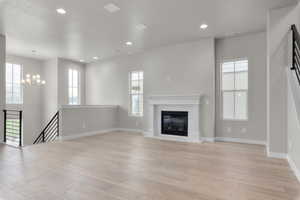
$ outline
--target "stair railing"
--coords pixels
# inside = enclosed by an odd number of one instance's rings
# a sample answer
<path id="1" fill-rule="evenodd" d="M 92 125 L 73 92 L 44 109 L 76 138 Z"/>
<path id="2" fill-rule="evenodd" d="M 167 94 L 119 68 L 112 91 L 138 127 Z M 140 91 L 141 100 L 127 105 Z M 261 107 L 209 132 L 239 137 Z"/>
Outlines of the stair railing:
<path id="1" fill-rule="evenodd" d="M 292 34 L 293 45 L 292 58 L 292 66 L 291 70 L 295 70 L 295 73 L 297 77 L 299 83 L 300 85 L 300 37 L 299 33 L 295 24 L 291 26 Z"/>
<path id="2" fill-rule="evenodd" d="M 22 114 L 23 112 L 19 110 L 3 110 L 4 114 L 4 143 L 15 146 L 19 146 L 22 147 L 22 118 L 23 120 Z"/>
<path id="3" fill-rule="evenodd" d="M 50 142 L 55 140 L 59 135 L 59 110 L 52 118 L 50 121 L 39 135 L 36 139 L 33 144 L 36 144 Z"/>

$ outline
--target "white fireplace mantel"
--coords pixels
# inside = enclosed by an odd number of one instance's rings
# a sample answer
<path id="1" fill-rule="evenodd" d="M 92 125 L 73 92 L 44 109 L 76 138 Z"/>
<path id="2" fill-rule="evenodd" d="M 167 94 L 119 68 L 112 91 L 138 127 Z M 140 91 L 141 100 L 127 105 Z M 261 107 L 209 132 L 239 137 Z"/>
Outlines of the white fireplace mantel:
<path id="1" fill-rule="evenodd" d="M 158 138 L 159 139 L 172 140 L 188 142 L 201 142 L 200 123 L 200 115 L 201 95 L 182 95 L 178 96 L 172 95 L 153 95 L 148 97 L 149 114 L 148 119 L 148 124 L 150 128 L 145 134 L 146 137 Z M 179 136 L 165 135 L 161 134 L 161 111 L 188 111 L 188 137 Z"/>

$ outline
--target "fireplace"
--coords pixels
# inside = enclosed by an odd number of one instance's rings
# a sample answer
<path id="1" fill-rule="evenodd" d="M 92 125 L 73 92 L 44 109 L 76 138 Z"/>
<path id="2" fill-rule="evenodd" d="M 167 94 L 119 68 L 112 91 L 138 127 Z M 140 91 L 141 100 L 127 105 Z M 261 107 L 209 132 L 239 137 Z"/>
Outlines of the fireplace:
<path id="1" fill-rule="evenodd" d="M 188 136 L 188 112 L 180 111 L 162 111 L 161 114 L 161 134 L 164 135 L 184 136 Z"/>

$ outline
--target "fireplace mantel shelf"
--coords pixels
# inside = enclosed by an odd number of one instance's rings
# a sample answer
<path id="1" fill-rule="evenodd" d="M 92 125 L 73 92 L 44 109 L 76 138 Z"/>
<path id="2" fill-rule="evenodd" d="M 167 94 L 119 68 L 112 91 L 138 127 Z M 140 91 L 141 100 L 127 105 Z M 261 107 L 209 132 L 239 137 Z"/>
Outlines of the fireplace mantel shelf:
<path id="1" fill-rule="evenodd" d="M 201 104 L 201 94 L 197 95 L 152 95 L 148 97 L 148 103 L 151 105 L 169 105 L 167 104 L 176 105 L 194 105 Z"/>

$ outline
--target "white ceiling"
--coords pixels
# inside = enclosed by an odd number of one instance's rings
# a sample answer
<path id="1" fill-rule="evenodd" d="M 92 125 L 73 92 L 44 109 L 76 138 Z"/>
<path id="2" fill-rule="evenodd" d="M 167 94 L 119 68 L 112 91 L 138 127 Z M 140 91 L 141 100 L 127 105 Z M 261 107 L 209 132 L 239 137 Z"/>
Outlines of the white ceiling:
<path id="1" fill-rule="evenodd" d="M 269 8 L 282 7 L 293 3 L 297 0 L 0 0 L 0 33 L 7 35 L 7 53 L 40 58 L 63 57 L 75 60 L 84 59 L 91 62 L 93 55 L 104 59 L 122 53 L 128 53 L 167 44 L 198 39 L 202 37 L 222 37 L 235 34 L 260 31 L 265 29 L 267 12 Z M 118 13 L 108 13 L 103 7 L 109 3 L 113 3 L 122 9 Z M 135 26 L 141 23 L 147 25 L 147 29 L 143 31 L 138 31 Z M 55 10 L 61 7 L 67 11 L 67 15 L 58 15 Z M 203 22 L 209 25 L 208 29 L 203 31 L 199 27 Z M 131 41 L 135 44 L 131 48 L 125 45 L 125 41 Z M 38 51 L 33 55 L 32 50 Z"/>

